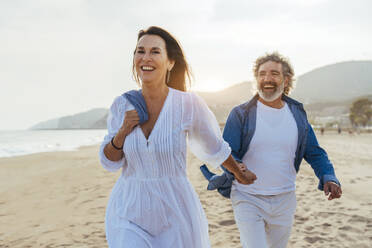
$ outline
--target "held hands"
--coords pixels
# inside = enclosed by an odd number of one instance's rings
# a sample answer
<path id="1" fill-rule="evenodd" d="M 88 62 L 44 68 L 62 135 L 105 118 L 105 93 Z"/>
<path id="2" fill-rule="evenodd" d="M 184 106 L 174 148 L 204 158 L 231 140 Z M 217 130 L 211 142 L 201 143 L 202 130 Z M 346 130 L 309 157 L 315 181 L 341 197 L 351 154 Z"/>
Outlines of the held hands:
<path id="1" fill-rule="evenodd" d="M 342 193 L 341 187 L 334 182 L 330 181 L 329 181 L 324 184 L 324 192 L 327 197 L 328 195 L 328 200 L 336 199 L 341 197 Z"/>
<path id="2" fill-rule="evenodd" d="M 237 163 L 239 171 L 239 172 L 234 174 L 235 177 L 238 182 L 242 184 L 246 184 L 246 185 L 254 183 L 254 182 L 257 178 L 255 174 L 248 170 L 244 164 L 242 163 Z"/>

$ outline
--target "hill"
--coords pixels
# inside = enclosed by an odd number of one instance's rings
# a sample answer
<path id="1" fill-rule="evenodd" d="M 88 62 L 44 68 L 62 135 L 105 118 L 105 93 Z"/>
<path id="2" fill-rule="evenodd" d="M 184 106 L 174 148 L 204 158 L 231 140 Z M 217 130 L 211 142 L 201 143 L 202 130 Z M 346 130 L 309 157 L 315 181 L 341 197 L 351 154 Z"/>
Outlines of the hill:
<path id="1" fill-rule="evenodd" d="M 372 94 L 372 61 L 349 61 L 325 66 L 321 67 L 299 76 L 296 83 L 296 87 L 292 94 L 294 98 L 298 99 L 306 104 L 321 102 L 335 102 L 344 101 L 368 94 Z"/>
<path id="2" fill-rule="evenodd" d="M 95 129 L 106 128 L 106 122 L 108 110 L 104 108 L 97 108 L 84 112 L 69 116 L 67 116 L 50 120 L 39 123 L 29 128 L 33 130 L 48 129 Z M 104 120 L 104 123 L 101 122 Z"/>

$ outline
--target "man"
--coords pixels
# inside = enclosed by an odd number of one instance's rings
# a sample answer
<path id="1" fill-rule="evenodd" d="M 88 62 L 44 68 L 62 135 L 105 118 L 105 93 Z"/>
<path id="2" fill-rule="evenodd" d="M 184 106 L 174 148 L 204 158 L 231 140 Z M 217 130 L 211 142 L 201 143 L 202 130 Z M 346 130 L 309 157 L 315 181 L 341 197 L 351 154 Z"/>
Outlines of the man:
<path id="1" fill-rule="evenodd" d="M 289 92 L 292 87 L 294 73 L 289 61 L 277 53 L 271 53 L 257 59 L 254 68 L 254 75 L 256 79 L 258 93 L 249 101 L 234 108 L 229 115 L 224 131 L 223 137 L 230 144 L 234 158 L 240 162 L 240 167 L 245 167 L 258 177 L 253 184 L 245 185 L 233 180 L 231 190 L 227 185 L 231 176 L 228 172 L 221 176 L 212 176 L 208 172 L 206 167 L 201 168 L 205 176 L 210 180 L 209 189 L 217 188 L 221 194 L 228 198 L 230 194 L 236 222 L 240 232 L 243 248 L 279 248 L 286 247 L 288 242 L 296 208 L 295 181 L 300 164 L 303 158 L 310 164 L 319 180 L 319 189 L 323 190 L 329 200 L 339 198 L 342 193 L 340 184 L 335 175 L 333 166 L 329 160 L 325 151 L 319 146 L 313 130 L 307 119 L 305 111 L 302 104 L 288 97 Z"/>

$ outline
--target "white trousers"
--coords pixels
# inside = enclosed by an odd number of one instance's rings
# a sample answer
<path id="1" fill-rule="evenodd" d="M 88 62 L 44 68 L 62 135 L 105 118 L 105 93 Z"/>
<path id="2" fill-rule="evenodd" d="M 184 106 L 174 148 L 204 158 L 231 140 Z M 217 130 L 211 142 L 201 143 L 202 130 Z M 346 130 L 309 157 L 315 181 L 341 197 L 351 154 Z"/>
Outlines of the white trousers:
<path id="1" fill-rule="evenodd" d="M 260 195 L 254 195 L 233 189 L 231 193 L 231 199 L 235 218 L 240 234 L 240 238 L 243 248 L 286 248 L 289 238 L 296 208 L 296 198 L 295 191 L 272 196 Z"/>

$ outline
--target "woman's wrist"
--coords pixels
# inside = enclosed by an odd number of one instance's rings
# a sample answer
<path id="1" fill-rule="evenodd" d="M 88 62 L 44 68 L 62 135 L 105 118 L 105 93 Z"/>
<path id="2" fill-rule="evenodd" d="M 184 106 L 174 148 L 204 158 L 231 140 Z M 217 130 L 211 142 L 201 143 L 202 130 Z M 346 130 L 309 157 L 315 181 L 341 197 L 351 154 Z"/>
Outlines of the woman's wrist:
<path id="1" fill-rule="evenodd" d="M 127 134 L 120 129 L 117 133 L 111 140 L 111 142 L 110 142 L 113 147 L 117 150 L 122 150 L 125 138 Z"/>
<path id="2" fill-rule="evenodd" d="M 114 141 L 116 136 L 112 137 L 112 138 L 110 142 L 114 149 L 118 150 L 122 150 L 123 149 L 123 145 L 118 146 L 114 143 L 116 142 Z"/>
<path id="3" fill-rule="evenodd" d="M 238 165 L 235 161 L 231 155 L 230 155 L 223 164 L 226 169 L 230 172 L 235 175 L 240 173 L 241 175 L 241 170 L 240 172 Z"/>

